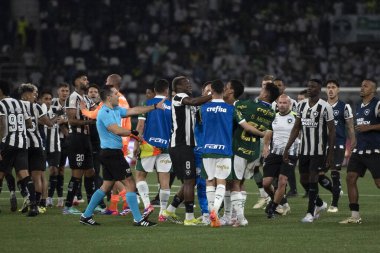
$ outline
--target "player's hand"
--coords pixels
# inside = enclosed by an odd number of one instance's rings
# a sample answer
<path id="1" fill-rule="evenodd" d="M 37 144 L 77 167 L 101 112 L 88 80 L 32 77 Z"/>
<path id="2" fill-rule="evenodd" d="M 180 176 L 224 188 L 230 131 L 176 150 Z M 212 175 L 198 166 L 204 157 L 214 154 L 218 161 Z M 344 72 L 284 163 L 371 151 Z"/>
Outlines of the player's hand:
<path id="1" fill-rule="evenodd" d="M 269 156 L 270 151 L 269 150 L 269 146 L 265 146 L 263 147 L 262 156 L 265 158 L 267 158 L 268 154 Z"/>
<path id="2" fill-rule="evenodd" d="M 87 109 L 86 104 L 84 101 L 81 101 L 80 104 L 80 109 L 83 110 L 83 109 Z"/>
<path id="3" fill-rule="evenodd" d="M 357 144 L 356 140 L 352 141 L 351 140 L 351 145 L 350 150 L 352 151 L 354 151 L 352 150 L 356 148 L 356 144 Z"/>
<path id="4" fill-rule="evenodd" d="M 157 102 L 156 109 L 159 109 L 164 110 L 164 109 L 163 105 L 167 98 L 165 96 L 158 104 Z"/>
<path id="5" fill-rule="evenodd" d="M 372 130 L 372 126 L 370 125 L 357 125 L 356 127 L 355 125 L 355 130 L 358 132 L 365 132 L 370 131 Z"/>
<path id="6" fill-rule="evenodd" d="M 136 141 L 138 140 L 134 141 L 133 153 L 133 157 L 136 158 L 137 158 L 140 153 L 140 149 L 139 145 L 140 146 L 138 141 Z"/>
<path id="7" fill-rule="evenodd" d="M 288 149 L 284 150 L 283 156 L 283 160 L 285 163 L 289 163 L 288 150 L 286 150 Z"/>

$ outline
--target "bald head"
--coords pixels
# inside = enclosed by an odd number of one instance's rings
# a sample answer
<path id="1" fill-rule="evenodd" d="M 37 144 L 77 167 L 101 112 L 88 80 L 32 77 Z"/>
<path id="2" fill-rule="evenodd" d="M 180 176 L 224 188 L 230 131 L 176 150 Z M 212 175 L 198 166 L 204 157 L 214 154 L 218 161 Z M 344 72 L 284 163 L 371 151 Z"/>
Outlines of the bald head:
<path id="1" fill-rule="evenodd" d="M 290 111 L 291 101 L 290 97 L 288 95 L 284 94 L 283 94 L 279 96 L 277 102 L 278 109 L 281 114 L 285 114 L 289 112 Z"/>
<path id="2" fill-rule="evenodd" d="M 112 86 L 119 91 L 121 83 L 122 78 L 121 77 L 120 75 L 116 74 L 112 74 L 108 76 L 106 80 L 106 85 L 108 85 Z"/>

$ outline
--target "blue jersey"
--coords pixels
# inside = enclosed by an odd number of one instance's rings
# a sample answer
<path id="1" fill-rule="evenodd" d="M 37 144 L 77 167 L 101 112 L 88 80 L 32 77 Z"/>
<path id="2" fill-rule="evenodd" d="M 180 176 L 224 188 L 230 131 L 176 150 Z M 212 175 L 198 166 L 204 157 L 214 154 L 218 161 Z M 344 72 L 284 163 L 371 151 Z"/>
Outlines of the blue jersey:
<path id="1" fill-rule="evenodd" d="M 338 148 L 344 149 L 345 148 L 346 138 L 346 120 L 352 118 L 353 118 L 352 110 L 350 106 L 350 105 L 345 103 L 340 100 L 339 100 L 333 105 L 332 106 L 333 108 L 334 120 L 336 131 L 336 142 L 335 147 Z"/>
<path id="2" fill-rule="evenodd" d="M 358 125 L 373 125 L 380 124 L 379 107 L 380 103 L 379 99 L 374 97 L 367 105 L 362 104 L 357 106 L 355 123 Z M 380 131 L 368 131 L 366 132 L 357 132 L 356 135 L 357 144 L 353 152 L 357 152 L 360 154 L 364 152 L 368 153 L 369 152 L 380 152 Z"/>
<path id="3" fill-rule="evenodd" d="M 98 132 L 100 140 L 100 145 L 102 149 L 122 149 L 123 145 L 121 136 L 115 134 L 106 129 L 111 125 L 115 124 L 121 127 L 121 118 L 126 117 L 127 113 L 127 109 L 117 106 L 112 109 L 105 105 L 104 104 L 97 114 L 97 118 L 96 125 Z"/>
<path id="4" fill-rule="evenodd" d="M 139 115 L 139 119 L 145 119 L 144 134 L 143 133 L 144 140 L 154 147 L 168 149 L 171 136 L 172 122 L 171 105 L 171 101 L 167 100 L 163 103 L 164 110 L 154 110 L 140 116 Z M 146 101 L 145 105 L 148 106 L 158 103 L 165 97 L 163 96 L 157 96 L 153 98 Z"/>
<path id="5" fill-rule="evenodd" d="M 232 134 L 234 110 L 234 106 L 230 105 L 226 103 L 221 99 L 213 99 L 212 101 L 205 104 L 201 106 L 201 115 L 203 127 L 203 156 L 205 157 L 208 155 L 219 155 L 228 157 L 232 156 Z"/>

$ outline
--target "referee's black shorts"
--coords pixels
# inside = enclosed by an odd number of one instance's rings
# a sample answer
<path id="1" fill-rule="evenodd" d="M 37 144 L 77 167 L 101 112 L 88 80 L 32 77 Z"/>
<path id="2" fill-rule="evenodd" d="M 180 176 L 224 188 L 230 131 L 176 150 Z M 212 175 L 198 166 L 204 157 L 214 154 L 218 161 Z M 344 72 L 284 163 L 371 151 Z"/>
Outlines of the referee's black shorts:
<path id="1" fill-rule="evenodd" d="M 120 181 L 125 179 L 128 177 L 132 176 L 132 173 L 129 165 L 125 158 L 123 153 L 121 149 L 101 149 L 100 154 L 100 161 L 103 166 L 103 180 L 110 181 Z"/>

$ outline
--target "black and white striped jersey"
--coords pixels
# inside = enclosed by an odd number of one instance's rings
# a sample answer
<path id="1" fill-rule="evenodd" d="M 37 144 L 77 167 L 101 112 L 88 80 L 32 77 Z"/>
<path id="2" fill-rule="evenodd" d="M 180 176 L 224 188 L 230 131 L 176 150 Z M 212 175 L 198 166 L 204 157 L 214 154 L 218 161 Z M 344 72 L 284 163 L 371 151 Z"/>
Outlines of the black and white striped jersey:
<path id="1" fill-rule="evenodd" d="M 60 133 L 59 126 L 56 122 L 52 127 L 44 126 L 44 130 L 46 138 L 46 150 L 48 153 L 59 152 L 61 151 L 60 138 Z M 56 112 L 57 114 L 56 108 L 50 107 L 47 111 L 47 116 L 51 119 L 55 118 L 57 116 Z"/>
<path id="2" fill-rule="evenodd" d="M 300 118 L 302 127 L 301 128 L 302 131 L 301 138 L 300 155 L 325 155 L 327 150 L 328 140 L 328 133 L 327 122 L 334 120 L 333 110 L 331 106 L 325 101 L 321 99 L 312 107 L 309 106 L 309 99 L 305 99 L 299 103 L 297 111 L 297 118 Z"/>
<path id="3" fill-rule="evenodd" d="M 182 104 L 182 100 L 187 97 L 190 97 L 184 93 L 178 93 L 173 97 L 172 104 L 172 121 L 173 125 L 172 126 L 171 147 L 174 147 L 184 145 L 196 147 L 196 143 L 194 135 L 194 127 L 195 119 L 196 107 Z"/>
<path id="4" fill-rule="evenodd" d="M 26 126 L 25 121 L 31 117 L 28 114 L 24 105 L 21 101 L 11 98 L 5 98 L 0 101 L 0 116 L 4 117 L 2 124 L 4 124 L 3 129 L 4 127 L 4 135 L 1 141 L 5 145 L 14 147 L 19 148 L 24 148 L 24 149 L 28 148 L 28 143 L 26 131 Z"/>
<path id="5" fill-rule="evenodd" d="M 38 128 L 38 121 L 42 116 L 46 115 L 42 108 L 39 104 L 35 103 L 31 103 L 28 101 L 22 101 L 25 107 L 27 112 L 30 116 L 33 124 L 32 128 L 27 129 L 28 145 L 28 147 L 35 148 L 43 148 L 43 141 Z"/>
<path id="6" fill-rule="evenodd" d="M 52 101 L 51 107 L 49 108 L 52 108 L 54 114 L 57 114 L 58 111 L 62 111 L 64 113 L 60 116 L 62 117 L 66 119 L 67 119 L 65 104 L 61 104 L 59 98 L 53 98 Z M 59 136 L 61 139 L 65 138 L 65 137 L 62 131 L 60 129 L 59 132 Z"/>
<path id="7" fill-rule="evenodd" d="M 95 106 L 95 103 L 86 95 L 82 96 L 78 93 L 75 90 L 66 101 L 66 110 L 69 109 L 75 109 L 76 111 L 76 119 L 81 120 L 88 120 L 88 118 L 82 114 L 80 105 L 81 101 L 84 101 L 86 105 L 87 109 L 89 109 L 94 106 Z M 76 133 L 89 135 L 89 125 L 71 126 L 69 123 L 69 133 Z"/>

